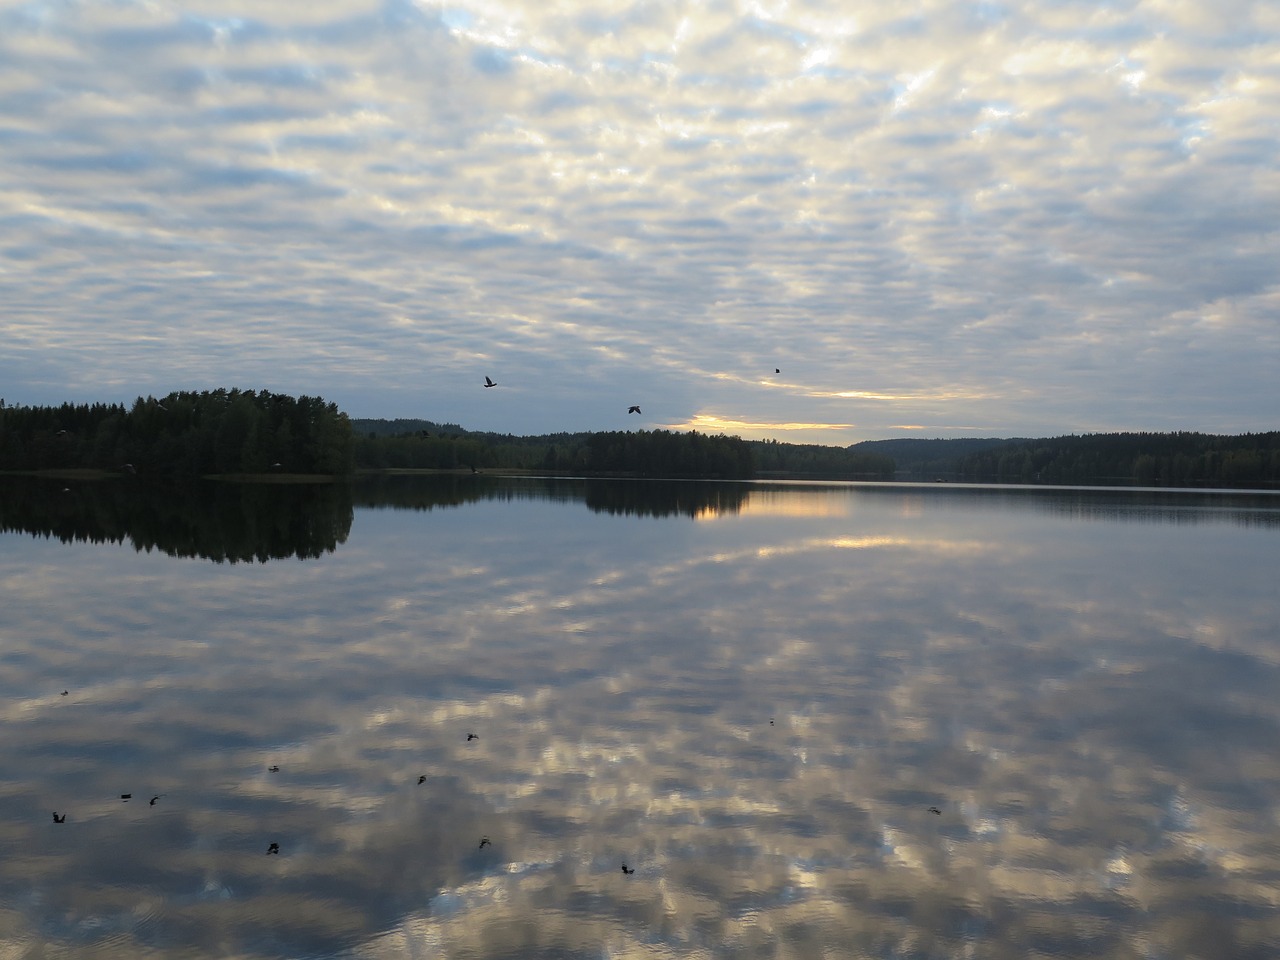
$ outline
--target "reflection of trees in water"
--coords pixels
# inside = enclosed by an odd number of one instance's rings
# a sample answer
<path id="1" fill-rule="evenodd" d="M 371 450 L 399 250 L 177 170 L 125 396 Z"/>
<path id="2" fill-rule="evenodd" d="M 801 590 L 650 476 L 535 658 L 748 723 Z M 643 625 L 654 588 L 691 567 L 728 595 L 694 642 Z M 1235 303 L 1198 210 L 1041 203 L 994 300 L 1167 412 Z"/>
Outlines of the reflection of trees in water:
<path id="1" fill-rule="evenodd" d="M 142 483 L 135 480 L 70 481 L 18 478 L 0 480 L 0 531 L 17 531 L 67 542 L 130 542 L 139 550 L 159 549 L 168 555 L 234 562 L 316 557 L 334 550 L 349 537 L 355 507 L 427 510 L 485 500 L 582 503 L 595 512 L 655 517 L 681 515 L 693 517 L 740 510 L 749 489 L 741 484 L 708 482 L 616 481 L 545 478 L 505 478 L 468 475 L 386 475 L 361 478 L 353 484 L 261 484 L 206 481 L 183 484 Z"/>
<path id="2" fill-rule="evenodd" d="M 912 496 L 933 498 L 935 502 L 962 503 L 965 509 L 980 508 L 1000 512 L 1012 509 L 1028 509 L 1077 520 L 1154 524 L 1192 525 L 1206 523 L 1225 523 L 1247 527 L 1280 527 L 1280 496 L 1264 492 L 1241 491 L 1168 490 L 1038 486 L 929 484 L 912 486 Z M 856 488 L 860 497 L 883 496 L 898 498 L 904 495 L 903 486 L 866 484 Z"/>
<path id="3" fill-rule="evenodd" d="M 133 481 L 95 481 L 67 486 L 62 482 L 11 479 L 0 485 L 0 530 L 24 532 L 67 542 L 131 542 L 138 551 L 157 549 L 169 555 L 233 562 L 264 561 L 279 558 L 313 558 L 332 551 L 349 536 L 353 515 L 349 488 L 339 484 L 235 484 L 212 482 L 181 484 L 144 484 Z"/>
<path id="4" fill-rule="evenodd" d="M 378 509 L 432 510 L 438 507 L 453 507 L 488 499 L 545 499 L 539 492 L 541 488 L 526 484 L 524 496 L 518 496 L 508 479 L 471 474 L 371 474 L 358 477 L 352 486 L 354 504 L 360 507 Z"/>
<path id="5" fill-rule="evenodd" d="M 692 517 L 740 512 L 749 495 L 750 487 L 742 483 L 697 481 L 657 481 L 645 482 L 617 481 L 588 481 L 584 498 L 592 511 L 616 514 L 659 517 L 677 515 Z"/>
<path id="6" fill-rule="evenodd" d="M 1051 513 L 1076 519 L 1186 525 L 1205 523 L 1226 523 L 1248 527 L 1280 526 L 1280 498 L 1267 495 L 1194 493 L 1189 492 L 1119 491 L 1096 492 L 1076 490 L 1058 492 L 1046 499 L 1046 508 Z"/>
<path id="7" fill-rule="evenodd" d="M 354 483 L 354 503 L 360 507 L 429 510 L 439 507 L 452 507 L 483 500 L 513 501 L 530 500 L 584 504 L 593 511 L 614 514 L 658 517 L 680 515 L 692 517 L 740 511 L 751 489 L 742 483 L 707 481 L 612 480 L 569 478 L 504 477 L 464 474 L 423 475 L 401 474 L 363 476 Z"/>
<path id="8" fill-rule="evenodd" d="M 170 555 L 232 562 L 321 556 L 347 540 L 353 520 L 353 507 L 428 510 L 489 500 L 582 503 L 592 512 L 641 517 L 685 516 L 690 518 L 740 513 L 751 494 L 767 488 L 738 482 L 517 477 L 464 474 L 364 475 L 350 484 L 239 484 L 207 481 L 170 484 L 143 483 L 136 480 L 65 481 L 11 477 L 0 480 L 0 531 L 19 531 L 65 541 L 132 542 L 137 549 L 158 549 Z M 926 493 L 986 504 L 998 509 L 1024 505 L 1077 519 L 1147 523 L 1188 524 L 1224 522 L 1245 526 L 1280 526 L 1280 499 L 1263 495 L 1176 492 L 930 487 Z M 901 488 L 861 486 L 858 495 L 901 494 Z"/>

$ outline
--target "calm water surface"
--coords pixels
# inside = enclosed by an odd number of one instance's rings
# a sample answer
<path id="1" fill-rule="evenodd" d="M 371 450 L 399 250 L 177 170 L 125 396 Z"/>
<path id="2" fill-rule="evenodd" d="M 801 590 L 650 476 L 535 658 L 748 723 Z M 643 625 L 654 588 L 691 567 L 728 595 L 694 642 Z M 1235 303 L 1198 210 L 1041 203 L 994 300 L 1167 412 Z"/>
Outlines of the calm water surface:
<path id="1" fill-rule="evenodd" d="M 1280 957 L 1280 497 L 1030 489 L 545 481 L 483 478 L 389 479 L 348 490 L 220 487 L 194 492 L 87 484 L 0 488 L 0 957 L 467 957 L 1270 958 Z"/>

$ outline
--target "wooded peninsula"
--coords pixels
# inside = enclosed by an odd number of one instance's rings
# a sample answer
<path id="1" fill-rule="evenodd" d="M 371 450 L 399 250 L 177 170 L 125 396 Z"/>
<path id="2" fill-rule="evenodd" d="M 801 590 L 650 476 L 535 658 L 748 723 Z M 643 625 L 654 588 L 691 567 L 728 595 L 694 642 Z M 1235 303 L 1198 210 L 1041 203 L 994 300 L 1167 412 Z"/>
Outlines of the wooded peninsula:
<path id="1" fill-rule="evenodd" d="M 1189 432 L 1088 434 L 1045 439 L 880 440 L 839 447 L 661 430 L 588 432 L 522 436 L 464 429 L 461 425 L 418 419 L 353 419 L 320 397 L 295 397 L 263 390 L 176 391 L 162 398 L 140 397 L 130 406 L 103 403 L 50 406 L 8 406 L 0 399 L 0 473 L 37 473 L 80 471 L 174 479 L 216 476 L 345 477 L 360 471 L 441 470 L 465 471 L 502 470 L 550 475 L 728 479 L 768 478 L 1280 489 L 1280 432 L 1221 436 Z"/>

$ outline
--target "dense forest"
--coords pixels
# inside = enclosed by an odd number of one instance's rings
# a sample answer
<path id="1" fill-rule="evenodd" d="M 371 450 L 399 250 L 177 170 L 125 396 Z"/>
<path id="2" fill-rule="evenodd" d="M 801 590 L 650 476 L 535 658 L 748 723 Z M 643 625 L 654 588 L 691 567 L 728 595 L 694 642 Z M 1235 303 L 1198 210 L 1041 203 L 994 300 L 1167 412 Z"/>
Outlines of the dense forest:
<path id="1" fill-rule="evenodd" d="M 366 469 L 409 468 L 496 468 L 579 475 L 623 475 L 645 477 L 744 479 L 754 475 L 751 448 L 740 438 L 658 430 L 546 435 L 532 438 L 444 429 L 433 431 L 425 429 L 399 435 L 378 435 L 372 431 L 356 439 L 356 465 Z"/>
<path id="2" fill-rule="evenodd" d="M 597 433 L 563 433 L 535 436 L 517 436 L 465 430 L 458 425 L 403 419 L 399 420 L 354 420 L 357 466 L 372 469 L 401 468 L 505 468 L 566 475 L 592 475 L 609 474 L 648 477 L 741 479 L 760 476 L 807 478 L 887 480 L 893 478 L 894 464 L 889 456 L 834 447 L 790 444 L 772 441 L 744 441 L 740 438 L 659 430 Z"/>
<path id="3" fill-rule="evenodd" d="M 892 457 L 876 452 L 812 444 L 790 444 L 769 440 L 751 442 L 757 476 L 825 479 L 836 478 L 854 480 L 893 480 L 896 464 Z"/>
<path id="4" fill-rule="evenodd" d="M 56 407 L 8 407 L 0 400 L 0 471 L 91 469 L 148 476 L 193 477 L 218 474 L 349 474 L 354 467 L 353 436 L 347 416 L 319 397 L 293 397 L 275 393 L 220 389 L 215 391 L 171 393 L 163 398 L 138 398 L 129 408 L 116 404 L 66 404 Z"/>
<path id="5" fill-rule="evenodd" d="M 1017 440 L 992 438 L 925 439 L 907 438 L 890 439 L 860 442 L 847 448 L 850 452 L 885 457 L 895 465 L 891 479 L 915 482 L 929 482 L 939 479 L 953 480 L 957 462 L 965 455 L 1017 442 Z"/>
<path id="6" fill-rule="evenodd" d="M 854 445 L 853 450 L 881 451 L 895 456 L 898 479 L 923 480 L 941 479 L 977 483 L 1011 483 L 1081 485 L 1122 485 L 1280 489 L 1280 432 L 1223 436 L 1186 432 L 1168 433 L 1126 433 L 1074 435 L 1048 439 L 875 441 Z"/>
<path id="7" fill-rule="evenodd" d="M 176 479 L 223 475 L 349 475 L 354 472 L 403 469 L 506 470 L 553 475 L 737 480 L 758 477 L 858 480 L 944 480 L 986 483 L 1216 487 L 1280 489 L 1280 434 L 1276 432 L 1223 437 L 1189 432 L 1092 434 L 1044 439 L 902 439 L 864 442 L 844 448 L 661 430 L 620 431 L 522 436 L 475 431 L 425 420 L 353 420 L 320 397 L 294 397 L 265 391 L 219 389 L 136 399 L 133 404 L 65 404 L 55 407 L 0 406 L 0 473 L 85 470 Z"/>

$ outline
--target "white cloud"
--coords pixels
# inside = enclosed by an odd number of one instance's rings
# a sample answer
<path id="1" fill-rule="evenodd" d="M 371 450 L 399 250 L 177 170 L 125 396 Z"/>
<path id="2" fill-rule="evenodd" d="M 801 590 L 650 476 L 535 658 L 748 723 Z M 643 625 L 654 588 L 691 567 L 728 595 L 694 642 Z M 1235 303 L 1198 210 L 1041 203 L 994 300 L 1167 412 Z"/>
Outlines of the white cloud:
<path id="1" fill-rule="evenodd" d="M 1114 428 L 1240 430 L 1275 428 L 1280 354 L 1273 327 L 1280 177 L 1277 165 L 1280 25 L 1267 5 L 1117 4 L 1081 11 L 1037 4 L 918 3 L 906 16 L 883 4 L 618 5 L 463 2 L 446 4 L 380 3 L 11 6 L 0 12 L 0 322 L 0 380 L 11 403 L 124 397 L 179 387 L 238 383 L 324 394 L 358 415 L 422 415 L 517 432 L 616 426 L 617 384 L 662 422 L 857 424 L 835 442 L 894 433 L 904 422 L 943 433 L 954 423 L 1018 435 Z M 509 405 L 471 389 L 485 371 L 538 387 Z M 761 382 L 778 365 L 794 390 Z"/>

